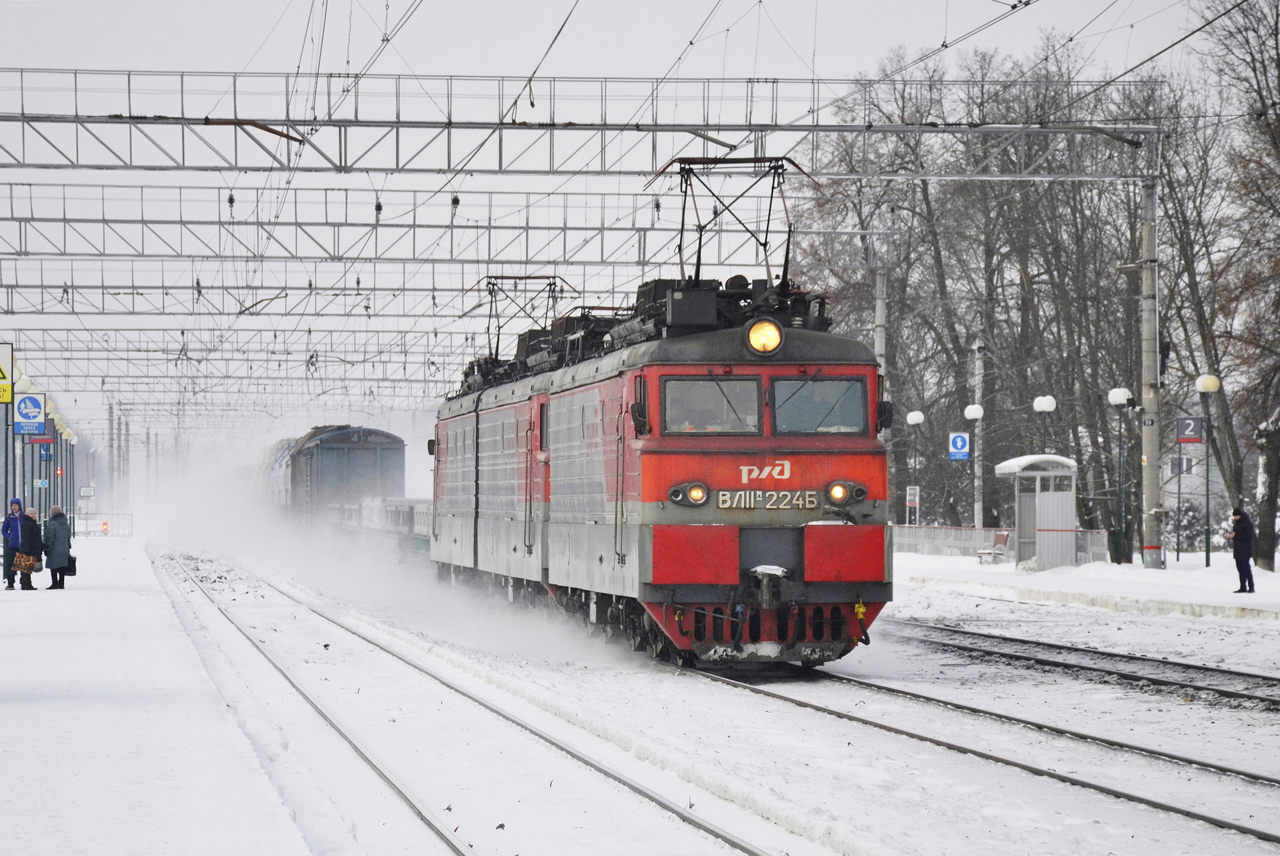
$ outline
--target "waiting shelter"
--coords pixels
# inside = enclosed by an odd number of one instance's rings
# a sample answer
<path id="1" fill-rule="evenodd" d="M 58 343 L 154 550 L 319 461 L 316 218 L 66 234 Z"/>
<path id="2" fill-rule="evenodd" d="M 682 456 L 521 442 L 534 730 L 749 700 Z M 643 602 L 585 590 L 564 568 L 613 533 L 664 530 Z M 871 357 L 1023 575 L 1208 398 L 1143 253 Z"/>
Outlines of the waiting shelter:
<path id="1" fill-rule="evenodd" d="M 1076 564 L 1077 550 L 1076 476 L 1078 468 L 1074 461 L 1057 455 L 1039 454 L 1018 457 L 996 464 L 996 476 L 1015 479 L 1015 535 L 1014 558 L 1020 571 L 1043 571 Z"/>

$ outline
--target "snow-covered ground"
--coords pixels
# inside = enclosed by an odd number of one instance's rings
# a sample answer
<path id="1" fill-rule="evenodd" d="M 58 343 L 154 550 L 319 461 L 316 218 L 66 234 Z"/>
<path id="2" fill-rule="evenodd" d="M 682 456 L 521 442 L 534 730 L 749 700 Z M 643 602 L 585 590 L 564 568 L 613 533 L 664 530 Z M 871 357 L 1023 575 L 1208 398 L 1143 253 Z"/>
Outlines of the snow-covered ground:
<path id="1" fill-rule="evenodd" d="M 128 539 L 78 539 L 75 545 L 80 570 L 63 591 L 47 591 L 48 573 L 35 574 L 38 591 L 0 591 L 0 790 L 0 854 L 40 854 L 259 854 L 279 856 L 309 852 L 282 799 L 266 777 L 240 723 L 214 687 L 139 545 Z"/>
<path id="2" fill-rule="evenodd" d="M 260 583 L 265 578 L 456 681 L 769 852 L 791 854 L 1280 853 L 1280 846 L 666 669 L 551 615 L 438 583 L 425 555 L 399 556 L 368 539 L 267 527 L 261 537 L 155 540 L 155 572 L 137 543 L 78 541 L 76 551 L 130 584 L 84 572 L 67 592 L 5 592 L 0 604 L 11 646 L 40 653 L 0 665 L 8 727 L 0 735 L 0 758 L 40 795 L 55 781 L 114 781 L 91 760 L 114 747 L 113 704 L 156 726 L 134 733 L 137 778 L 152 777 L 135 801 L 84 796 L 53 816 L 41 798 L 0 816 L 0 852 L 323 852 L 344 853 L 443 852 L 437 841 L 195 589 L 166 550 L 198 550 L 214 595 L 423 801 L 452 820 L 478 853 L 730 852 L 718 843 L 323 621 Z M 896 600 L 886 615 L 1280 674 L 1280 620 L 1273 575 L 1257 572 L 1259 595 L 1235 595 L 1230 565 L 1155 572 L 1101 565 L 1029 576 L 963 559 L 897 555 Z M 884 622 L 872 628 L 873 643 L 826 669 L 992 710 L 1280 777 L 1280 711 L 1085 676 L 961 657 L 913 642 Z M 1280 790 L 842 684 L 773 677 L 771 690 L 1273 832 L 1280 832 Z M 10 690 L 27 682 L 41 695 L 38 719 L 65 724 L 37 746 L 13 724 L 28 721 Z M 79 698 L 99 683 L 114 689 L 113 700 Z M 75 626 L 79 644 L 49 644 Z M 217 827 L 210 818 L 236 811 L 237 823 Z M 109 809 L 111 824 L 84 821 Z M 1246 597 L 1254 613 L 1231 612 Z"/>
<path id="3" fill-rule="evenodd" d="M 898 583 L 934 585 L 988 596 L 1096 606 L 1121 612 L 1165 615 L 1177 613 L 1194 617 L 1213 615 L 1222 617 L 1280 619 L 1280 581 L 1275 573 L 1254 569 L 1255 594 L 1237 594 L 1238 578 L 1233 558 L 1227 553 L 1211 553 L 1211 567 L 1205 568 L 1203 554 L 1183 554 L 1179 561 L 1170 552 L 1167 570 L 1148 570 L 1141 565 L 1094 563 L 1078 567 L 1064 567 L 1041 573 L 1018 573 L 1014 564 L 980 565 L 975 558 L 930 556 L 895 553 L 895 578 Z"/>

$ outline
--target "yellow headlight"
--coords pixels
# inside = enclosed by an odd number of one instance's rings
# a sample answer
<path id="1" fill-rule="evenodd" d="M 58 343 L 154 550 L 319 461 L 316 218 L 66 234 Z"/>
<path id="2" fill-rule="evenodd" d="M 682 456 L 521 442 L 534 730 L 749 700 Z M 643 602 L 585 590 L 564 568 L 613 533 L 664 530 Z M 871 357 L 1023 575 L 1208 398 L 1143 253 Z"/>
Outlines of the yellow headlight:
<path id="1" fill-rule="evenodd" d="M 829 496 L 833 502 L 842 503 L 848 499 L 849 493 L 848 487 L 843 484 L 838 483 L 830 486 L 829 491 Z"/>
<path id="2" fill-rule="evenodd" d="M 687 495 L 690 501 L 696 503 L 700 503 L 704 501 L 706 497 L 706 489 L 699 485 L 694 485 L 688 489 Z"/>
<path id="3" fill-rule="evenodd" d="M 782 341 L 782 331 L 777 323 L 769 319 L 761 319 L 754 322 L 748 330 L 748 343 L 753 350 L 762 354 L 769 354 L 778 349 Z"/>

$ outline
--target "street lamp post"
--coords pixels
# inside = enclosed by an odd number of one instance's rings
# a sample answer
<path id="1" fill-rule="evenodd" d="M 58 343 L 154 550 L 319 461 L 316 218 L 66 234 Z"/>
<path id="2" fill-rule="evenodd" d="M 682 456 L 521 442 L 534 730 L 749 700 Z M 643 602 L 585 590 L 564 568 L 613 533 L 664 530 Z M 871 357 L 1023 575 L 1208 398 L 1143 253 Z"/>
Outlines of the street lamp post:
<path id="1" fill-rule="evenodd" d="M 1200 396 L 1204 417 L 1205 439 L 1204 468 L 1205 492 L 1205 568 L 1210 567 L 1210 548 L 1211 528 L 1210 499 L 1210 470 L 1209 465 L 1213 435 L 1210 404 L 1211 396 L 1221 389 L 1221 381 L 1216 375 L 1204 374 L 1196 378 L 1195 386 Z"/>
<path id="2" fill-rule="evenodd" d="M 912 426 L 913 430 L 912 468 L 912 481 L 917 490 L 916 499 L 917 504 L 915 508 L 914 525 L 919 525 L 920 519 L 920 502 L 918 472 L 918 446 L 919 426 L 924 420 L 923 411 L 915 410 L 908 413 L 906 419 L 908 425 Z M 908 507 L 908 516 L 910 524 L 910 507 Z"/>
<path id="3" fill-rule="evenodd" d="M 1118 420 L 1117 493 L 1118 525 L 1118 563 L 1127 563 L 1126 558 L 1131 562 L 1132 555 L 1126 550 L 1126 526 L 1124 482 L 1125 478 L 1124 455 L 1124 427 L 1123 412 L 1125 408 L 1132 407 L 1135 403 L 1131 391 L 1126 388 L 1113 388 L 1108 395 L 1108 401 L 1116 408 Z"/>
<path id="4" fill-rule="evenodd" d="M 983 526 L 983 475 L 981 458 L 982 450 L 980 423 L 984 415 L 984 408 L 977 403 L 966 407 L 964 413 L 965 418 L 974 422 L 973 440 L 973 457 L 974 513 L 974 530 L 981 530 Z"/>
<path id="5" fill-rule="evenodd" d="M 1041 444 L 1041 454 L 1046 453 L 1046 433 L 1045 426 L 1048 414 L 1055 411 L 1057 406 L 1056 399 L 1050 395 L 1036 397 L 1033 402 L 1033 410 L 1039 415 L 1038 419 L 1039 423 Z"/>

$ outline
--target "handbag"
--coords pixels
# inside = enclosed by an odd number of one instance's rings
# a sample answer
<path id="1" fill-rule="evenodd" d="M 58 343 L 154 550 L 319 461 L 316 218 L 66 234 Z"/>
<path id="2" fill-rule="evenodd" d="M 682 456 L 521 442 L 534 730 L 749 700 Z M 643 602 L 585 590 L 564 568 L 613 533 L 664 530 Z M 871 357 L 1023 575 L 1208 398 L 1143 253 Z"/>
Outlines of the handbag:
<path id="1" fill-rule="evenodd" d="M 62 570 L 63 576 L 75 576 L 77 572 L 76 565 L 76 557 L 72 555 L 69 555 L 68 560 L 68 565 Z"/>
<path id="2" fill-rule="evenodd" d="M 38 563 L 36 557 L 20 553 L 14 556 L 13 563 L 13 567 L 17 572 L 29 574 L 36 572 Z"/>

